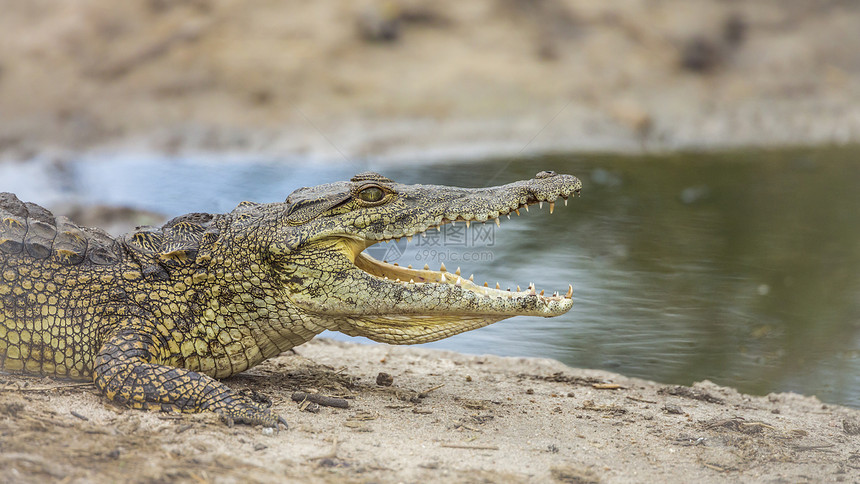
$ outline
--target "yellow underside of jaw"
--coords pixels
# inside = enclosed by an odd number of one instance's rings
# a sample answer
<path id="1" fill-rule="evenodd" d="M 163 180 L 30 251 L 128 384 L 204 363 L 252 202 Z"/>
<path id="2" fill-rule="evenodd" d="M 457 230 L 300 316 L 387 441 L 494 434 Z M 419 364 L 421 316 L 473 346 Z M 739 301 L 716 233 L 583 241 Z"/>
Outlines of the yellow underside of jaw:
<path id="1" fill-rule="evenodd" d="M 349 324 L 338 330 L 350 335 L 367 337 L 378 342 L 392 344 L 417 344 L 440 340 L 464 332 L 480 328 L 512 316 L 473 316 L 454 314 L 446 315 L 394 315 L 376 316 L 367 319 L 353 318 L 348 319 Z"/>

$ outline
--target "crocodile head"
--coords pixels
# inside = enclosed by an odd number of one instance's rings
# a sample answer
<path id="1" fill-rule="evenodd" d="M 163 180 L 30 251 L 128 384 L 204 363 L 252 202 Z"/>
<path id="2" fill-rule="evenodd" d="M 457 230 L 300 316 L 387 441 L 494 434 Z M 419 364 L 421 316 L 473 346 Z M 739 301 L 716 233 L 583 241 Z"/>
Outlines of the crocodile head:
<path id="1" fill-rule="evenodd" d="M 289 196 L 269 252 L 287 299 L 307 316 L 326 328 L 387 343 L 410 344 L 432 341 L 518 315 L 553 317 L 567 312 L 573 305 L 570 285 L 566 294 L 545 295 L 533 286 L 513 292 L 475 282 L 443 267 L 439 270 L 415 269 L 377 260 L 363 251 L 369 246 L 439 230 L 444 224 L 499 223 L 499 218 L 534 204 L 548 203 L 551 213 L 558 197 L 565 199 L 580 192 L 581 184 L 576 177 L 541 171 L 534 179 L 495 187 L 473 189 L 426 185 L 402 185 L 375 173 L 361 173 L 349 181 L 299 189 Z"/>

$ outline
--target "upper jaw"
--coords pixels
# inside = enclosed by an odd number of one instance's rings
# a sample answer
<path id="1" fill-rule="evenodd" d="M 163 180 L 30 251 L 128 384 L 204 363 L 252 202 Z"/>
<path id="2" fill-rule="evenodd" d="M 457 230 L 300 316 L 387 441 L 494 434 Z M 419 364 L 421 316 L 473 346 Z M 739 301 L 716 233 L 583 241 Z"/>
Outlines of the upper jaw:
<path id="1" fill-rule="evenodd" d="M 541 208 L 547 203 L 551 215 L 554 211 L 556 201 L 561 197 L 567 206 L 568 197 L 578 195 L 581 189 L 581 183 L 576 177 L 569 175 L 559 175 L 552 172 L 541 172 L 535 179 L 517 182 L 501 186 L 478 189 L 455 189 L 439 186 L 398 186 L 398 191 L 404 199 L 403 204 L 406 211 L 412 211 L 413 220 L 409 223 L 392 223 L 370 227 L 363 231 L 362 237 L 367 239 L 368 245 L 381 241 L 400 240 L 403 236 L 409 239 L 416 234 L 422 234 L 431 229 L 441 230 L 441 226 L 450 223 L 464 222 L 468 228 L 472 222 L 484 222 L 491 221 L 499 226 L 502 215 L 510 219 L 511 212 L 520 215 L 520 209 L 529 210 L 528 206 L 537 204 Z"/>

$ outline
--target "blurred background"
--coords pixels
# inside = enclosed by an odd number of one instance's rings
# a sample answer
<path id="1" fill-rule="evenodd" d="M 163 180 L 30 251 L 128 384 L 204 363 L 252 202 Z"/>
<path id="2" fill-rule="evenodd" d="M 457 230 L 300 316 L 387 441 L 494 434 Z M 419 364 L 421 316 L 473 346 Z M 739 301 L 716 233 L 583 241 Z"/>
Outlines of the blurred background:
<path id="1" fill-rule="evenodd" d="M 137 224 L 156 224 L 181 212 L 230 210 L 241 200 L 280 201 L 296 188 L 348 178 L 370 168 L 401 182 L 483 186 L 528 178 L 544 168 L 578 175 L 584 182 L 583 196 L 553 214 L 535 212 L 466 242 L 435 247 L 402 244 L 383 256 L 413 263 L 460 265 L 479 280 L 559 290 L 573 282 L 576 304 L 569 314 L 551 320 L 518 318 L 431 345 L 465 352 L 552 357 L 578 367 L 601 368 L 668 383 L 686 383 L 706 379 L 758 394 L 787 391 L 818 395 L 824 401 L 860 407 L 860 155 L 860 3 L 844 0 L 628 0 L 624 1 L 532 0 L 305 2 L 279 0 L 0 0 L 0 189 L 118 234 Z"/>

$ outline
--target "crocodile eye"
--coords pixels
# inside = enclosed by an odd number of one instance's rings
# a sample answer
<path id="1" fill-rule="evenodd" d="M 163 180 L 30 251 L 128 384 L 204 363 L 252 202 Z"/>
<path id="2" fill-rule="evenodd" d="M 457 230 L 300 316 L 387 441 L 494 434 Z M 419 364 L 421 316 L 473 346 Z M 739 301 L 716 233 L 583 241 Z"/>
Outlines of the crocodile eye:
<path id="1" fill-rule="evenodd" d="M 363 201 L 368 202 L 377 202 L 383 199 L 384 194 L 383 190 L 377 187 L 369 187 L 362 190 L 358 193 L 358 198 Z"/>

